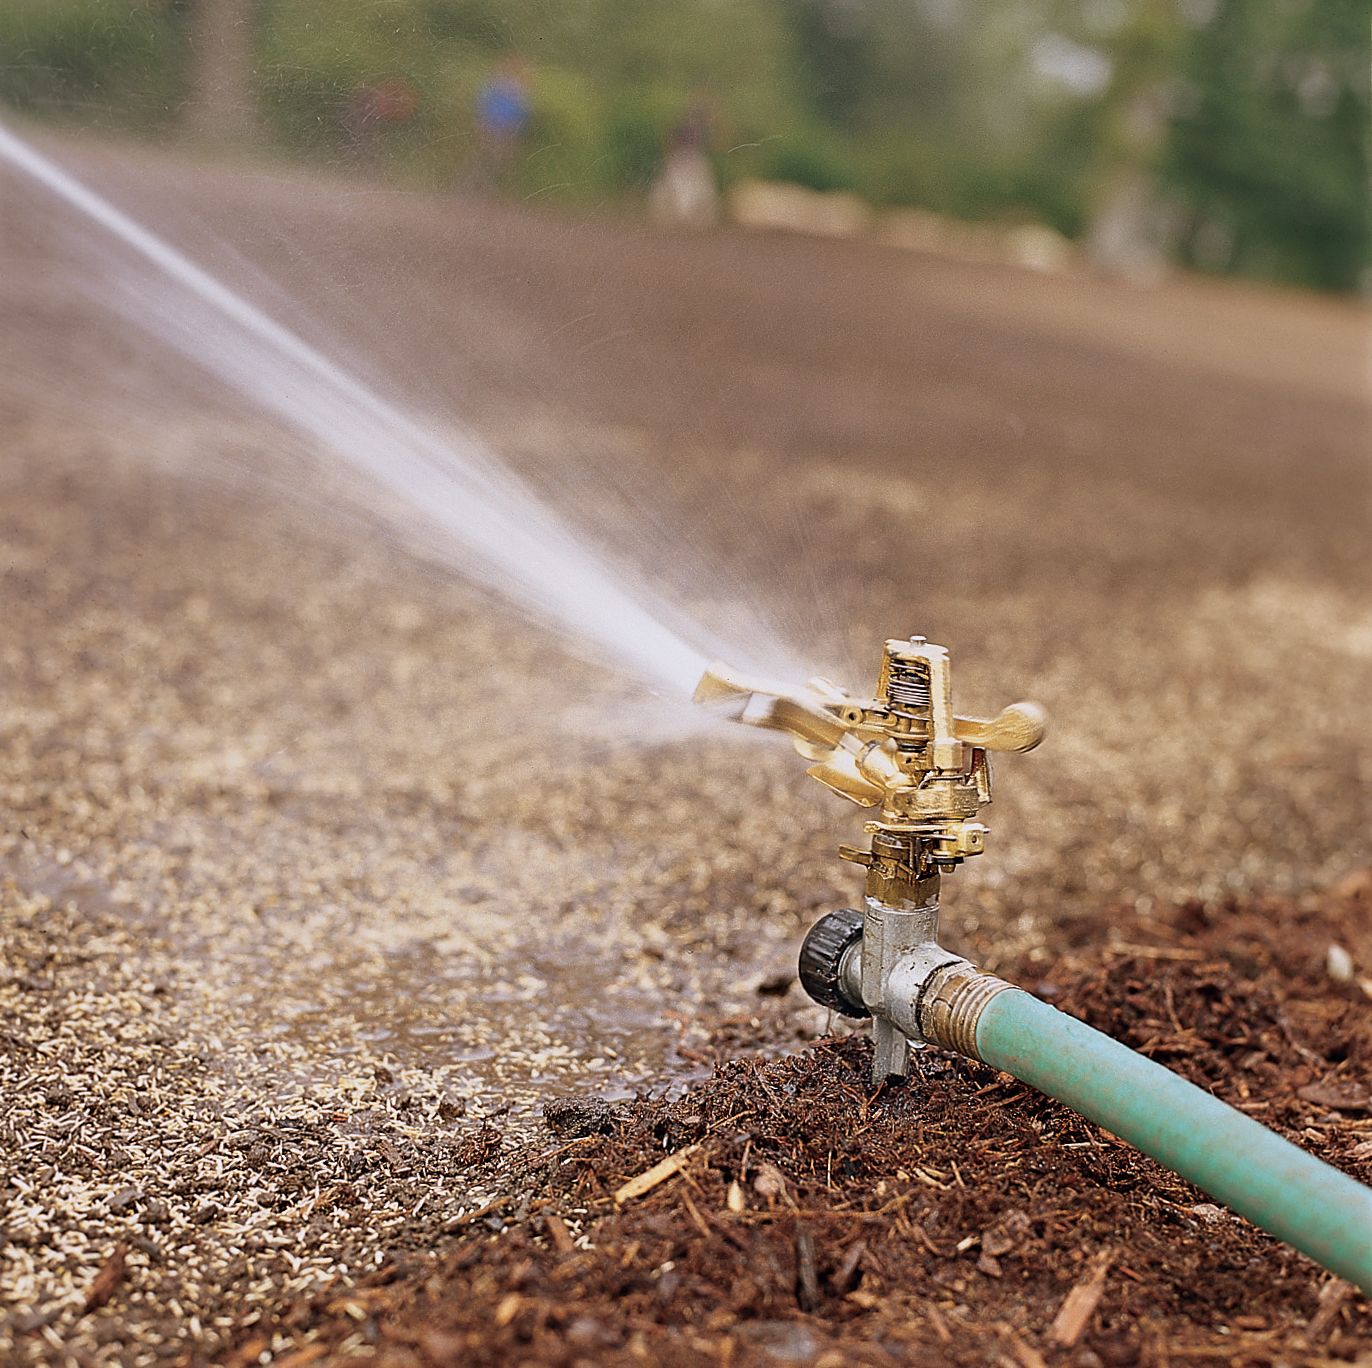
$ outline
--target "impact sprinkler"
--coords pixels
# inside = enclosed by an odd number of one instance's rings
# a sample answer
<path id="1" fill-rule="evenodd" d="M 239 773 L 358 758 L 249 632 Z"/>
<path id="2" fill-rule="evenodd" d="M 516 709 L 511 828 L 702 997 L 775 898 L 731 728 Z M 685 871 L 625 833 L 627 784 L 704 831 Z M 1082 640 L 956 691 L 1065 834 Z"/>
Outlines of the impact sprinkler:
<path id="1" fill-rule="evenodd" d="M 938 941 L 941 877 L 984 849 L 988 830 L 977 818 L 991 798 L 990 751 L 1030 751 L 1044 737 L 1045 716 L 1035 704 L 1015 703 L 988 721 L 954 714 L 948 650 L 917 637 L 887 640 L 874 698 L 857 697 L 820 678 L 793 689 L 749 679 L 720 664 L 709 667 L 696 688 L 695 701 L 747 725 L 783 731 L 811 764 L 807 772 L 839 795 L 876 813 L 865 825 L 867 847 L 840 846 L 841 857 L 866 868 L 864 906 L 827 913 L 811 928 L 800 949 L 799 978 L 813 1000 L 844 1015 L 873 1022 L 873 1083 L 908 1074 L 912 1047 L 936 1046 L 982 1061 L 1056 1098 L 1156 1159 L 1256 1224 L 1372 1295 L 1372 1191 L 1160 1065 L 943 948 Z"/>
<path id="2" fill-rule="evenodd" d="M 702 679 L 694 697 L 747 724 L 790 732 L 798 752 L 813 762 L 807 773 L 844 798 L 878 812 L 865 826 L 869 848 L 840 846 L 839 856 L 867 869 L 863 911 L 841 910 L 824 916 L 805 938 L 799 960 L 802 985 L 814 1000 L 847 1016 L 873 1019 L 875 1083 L 908 1073 L 911 1044 L 935 1043 L 958 1049 L 949 1032 L 974 1029 L 977 1011 L 991 995 L 990 978 L 971 998 L 958 987 L 970 983 L 968 962 L 940 948 L 938 938 L 941 875 L 984 850 L 987 830 L 977 816 L 991 798 L 990 751 L 1028 751 L 1042 740 L 1046 720 L 1037 705 L 1019 702 L 988 722 L 954 715 L 948 650 L 914 637 L 886 642 L 875 698 L 857 699 L 821 679 L 792 694 L 743 680 L 716 665 Z M 931 1014 L 927 1030 L 919 1010 L 926 997 Z"/>

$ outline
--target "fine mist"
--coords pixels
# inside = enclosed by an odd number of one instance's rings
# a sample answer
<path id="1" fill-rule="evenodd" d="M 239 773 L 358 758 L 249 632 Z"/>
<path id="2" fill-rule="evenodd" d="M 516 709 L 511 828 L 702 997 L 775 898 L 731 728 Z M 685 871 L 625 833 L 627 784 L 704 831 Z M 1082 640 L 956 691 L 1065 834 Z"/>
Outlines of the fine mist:
<path id="1" fill-rule="evenodd" d="M 536 496 L 474 433 L 445 424 L 442 430 L 391 400 L 12 132 L 0 125 L 0 160 L 27 176 L 120 248 L 120 258 L 104 269 L 110 301 L 126 319 L 307 440 L 334 465 L 340 494 L 385 519 L 407 550 L 486 587 L 600 659 L 670 697 L 687 698 L 712 653 L 751 665 L 747 651 L 721 645 L 642 586 L 629 587 L 630 572 L 585 544 L 563 517 Z M 372 495 L 343 492 L 361 476 Z"/>

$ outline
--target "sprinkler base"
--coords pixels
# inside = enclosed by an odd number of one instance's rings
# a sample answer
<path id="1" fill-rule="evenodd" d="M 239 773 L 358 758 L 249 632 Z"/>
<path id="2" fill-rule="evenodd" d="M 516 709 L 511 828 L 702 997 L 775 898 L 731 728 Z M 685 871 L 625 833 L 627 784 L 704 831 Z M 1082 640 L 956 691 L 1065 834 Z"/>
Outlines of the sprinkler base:
<path id="1" fill-rule="evenodd" d="M 825 916 L 813 926 L 801 945 L 798 976 L 807 992 L 816 1002 L 851 1018 L 872 1018 L 874 1046 L 873 1083 L 908 1074 L 911 1050 L 931 1044 L 977 1057 L 975 1042 L 979 1014 L 992 997 L 1012 985 L 979 970 L 938 943 L 937 878 L 926 882 L 929 900 L 919 906 L 891 907 L 869 896 L 862 914 L 848 908 Z"/>

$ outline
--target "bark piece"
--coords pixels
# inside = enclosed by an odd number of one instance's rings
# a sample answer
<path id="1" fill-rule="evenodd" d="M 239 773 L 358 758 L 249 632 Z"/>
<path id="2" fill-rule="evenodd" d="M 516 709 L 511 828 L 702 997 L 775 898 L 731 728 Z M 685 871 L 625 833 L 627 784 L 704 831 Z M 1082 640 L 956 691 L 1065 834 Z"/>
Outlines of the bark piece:
<path id="1" fill-rule="evenodd" d="M 1114 1250 L 1108 1249 L 1098 1254 L 1084 1275 L 1066 1296 L 1049 1331 L 1049 1339 L 1060 1348 L 1071 1348 L 1077 1344 L 1096 1310 L 1103 1295 L 1107 1273 L 1114 1254 Z"/>
<path id="2" fill-rule="evenodd" d="M 686 1162 L 699 1148 L 699 1144 L 691 1144 L 669 1155 L 649 1169 L 624 1183 L 613 1195 L 616 1205 L 641 1197 L 680 1172 Z"/>

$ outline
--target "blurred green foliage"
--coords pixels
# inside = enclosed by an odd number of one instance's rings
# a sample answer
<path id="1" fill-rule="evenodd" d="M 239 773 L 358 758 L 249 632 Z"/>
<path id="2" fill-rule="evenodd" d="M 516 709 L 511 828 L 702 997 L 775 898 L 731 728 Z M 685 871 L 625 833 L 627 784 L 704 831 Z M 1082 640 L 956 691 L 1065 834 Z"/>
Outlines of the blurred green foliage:
<path id="1" fill-rule="evenodd" d="M 1178 248 L 1188 264 L 1339 289 L 1356 283 L 1369 261 L 1368 40 L 1372 12 L 1363 0 L 1324 0 L 1317 4 L 1224 5 L 1182 56 L 1180 108 L 1172 125 L 1163 173 L 1187 208 Z"/>
<path id="2" fill-rule="evenodd" d="M 0 5 L 0 99 L 29 112 L 143 130 L 176 127 L 198 96 L 191 52 L 204 6 L 232 6 L 251 22 L 259 134 L 277 148 L 316 159 L 364 157 L 408 178 L 437 186 L 457 182 L 475 159 L 474 98 L 496 64 L 513 55 L 525 60 L 533 95 L 533 123 L 507 175 L 519 194 L 603 201 L 642 193 L 660 163 L 665 137 L 690 100 L 706 100 L 715 118 L 715 159 L 722 183 L 753 175 L 857 192 L 878 204 L 917 205 L 960 217 L 1044 221 L 1072 237 L 1092 236 L 1120 215 L 1131 187 L 1146 186 L 1152 225 L 1172 254 L 1194 267 L 1346 290 L 1365 283 L 1369 260 L 1368 131 L 1369 20 L 1366 0 L 763 0 L 56 0 L 4 0 Z M 357 100 L 397 78 L 414 98 L 413 114 L 358 130 Z"/>
<path id="3" fill-rule="evenodd" d="M 165 123 L 180 99 L 183 81 L 183 26 L 174 4 L 132 4 L 127 0 L 4 0 L 0 5 L 0 100 L 29 113 L 61 112 L 98 120 L 113 110 L 121 126 L 148 129 Z"/>

